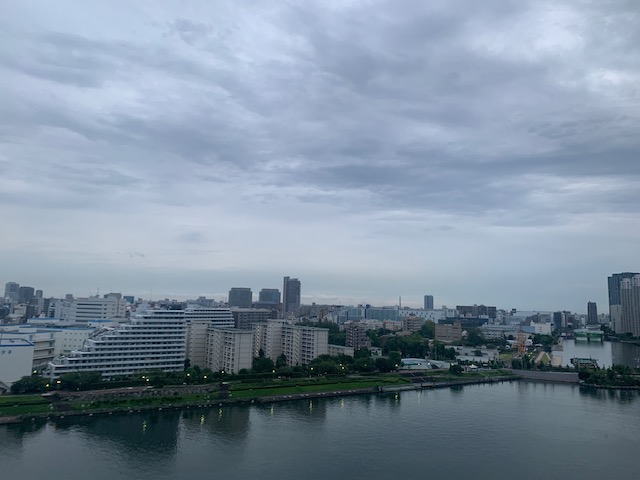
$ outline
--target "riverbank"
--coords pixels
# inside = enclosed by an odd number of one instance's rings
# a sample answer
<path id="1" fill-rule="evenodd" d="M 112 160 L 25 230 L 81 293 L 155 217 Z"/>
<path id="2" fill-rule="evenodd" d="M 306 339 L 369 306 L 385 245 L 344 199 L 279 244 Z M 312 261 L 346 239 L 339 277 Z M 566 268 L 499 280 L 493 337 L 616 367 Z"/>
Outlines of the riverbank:
<path id="1" fill-rule="evenodd" d="M 199 408 L 216 408 L 233 404 L 254 404 L 392 392 L 430 388 L 446 388 L 477 384 L 519 380 L 516 375 L 503 371 L 485 375 L 474 375 L 466 378 L 432 377 L 407 378 L 399 375 L 345 379 L 341 382 L 323 382 L 299 384 L 259 385 L 236 384 L 222 389 L 218 386 L 206 385 L 196 387 L 132 388 L 78 392 L 57 392 L 45 395 L 17 396 L 0 397 L 0 424 L 18 423 L 38 418 L 62 418 L 66 417 L 122 414 L 155 410 Z"/>

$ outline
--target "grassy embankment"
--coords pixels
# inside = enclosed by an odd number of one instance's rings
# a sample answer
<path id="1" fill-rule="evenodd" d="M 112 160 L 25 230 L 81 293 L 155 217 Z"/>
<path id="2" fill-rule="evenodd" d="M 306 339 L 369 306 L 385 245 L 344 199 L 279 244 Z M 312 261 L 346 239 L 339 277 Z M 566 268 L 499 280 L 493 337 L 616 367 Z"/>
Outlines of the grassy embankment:
<path id="1" fill-rule="evenodd" d="M 110 397 L 108 390 L 104 391 L 104 396 L 87 399 L 61 399 L 56 396 L 24 395 L 9 395 L 0 397 L 0 417 L 42 414 L 84 413 L 181 406 L 216 404 L 221 401 L 244 401 L 263 397 L 288 396 L 326 392 L 330 393 L 344 391 L 370 389 L 379 386 L 384 387 L 410 385 L 411 381 L 405 377 L 397 374 L 373 375 L 353 377 L 323 377 L 288 379 L 275 379 L 265 382 L 230 382 L 228 400 L 222 400 L 219 391 L 186 394 L 170 387 L 154 390 L 163 394 L 154 396 L 128 396 L 117 398 Z M 452 375 L 447 371 L 434 371 L 419 373 L 425 380 L 435 382 L 461 382 L 486 379 L 490 377 L 511 376 L 509 372 L 497 370 L 465 373 L 461 375 Z"/>

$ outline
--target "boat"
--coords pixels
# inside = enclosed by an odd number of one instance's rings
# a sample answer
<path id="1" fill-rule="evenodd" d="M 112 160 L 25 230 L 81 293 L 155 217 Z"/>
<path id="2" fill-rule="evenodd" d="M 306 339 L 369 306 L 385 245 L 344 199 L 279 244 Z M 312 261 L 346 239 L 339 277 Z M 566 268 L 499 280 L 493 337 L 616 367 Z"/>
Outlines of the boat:
<path id="1" fill-rule="evenodd" d="M 597 359 L 589 358 L 585 358 L 573 357 L 570 361 L 573 366 L 578 369 L 583 368 L 598 368 Z"/>

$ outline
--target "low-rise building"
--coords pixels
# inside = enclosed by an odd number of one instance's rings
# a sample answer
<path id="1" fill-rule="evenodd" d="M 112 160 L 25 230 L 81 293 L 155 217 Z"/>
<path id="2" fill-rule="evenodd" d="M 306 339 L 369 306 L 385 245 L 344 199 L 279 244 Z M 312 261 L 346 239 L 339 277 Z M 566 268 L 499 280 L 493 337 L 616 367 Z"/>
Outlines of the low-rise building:
<path id="1" fill-rule="evenodd" d="M 455 322 L 452 324 L 435 324 L 435 340 L 443 342 L 449 342 L 458 341 L 462 339 L 462 330 L 460 322 Z"/>
<path id="2" fill-rule="evenodd" d="M 9 389 L 12 384 L 24 376 L 29 376 L 32 372 L 32 366 L 34 354 L 34 345 L 30 342 L 22 338 L 17 338 L 10 336 L 6 336 L 0 331 L 0 393 Z"/>

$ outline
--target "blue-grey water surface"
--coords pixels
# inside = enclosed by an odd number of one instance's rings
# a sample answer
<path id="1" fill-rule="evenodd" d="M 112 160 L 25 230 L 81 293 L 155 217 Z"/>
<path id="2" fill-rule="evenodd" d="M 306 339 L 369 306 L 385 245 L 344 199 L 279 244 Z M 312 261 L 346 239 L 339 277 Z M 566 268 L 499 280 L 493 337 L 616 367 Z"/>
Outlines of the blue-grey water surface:
<path id="1" fill-rule="evenodd" d="M 377 479 L 574 479 L 640 479 L 640 392 L 592 390 L 576 386 L 518 382 L 500 384 L 467 386 L 459 388 L 300 401 L 256 406 L 236 406 L 73 418 L 0 427 L 0 469 L 3 479 L 123 480 L 128 479 Z"/>

